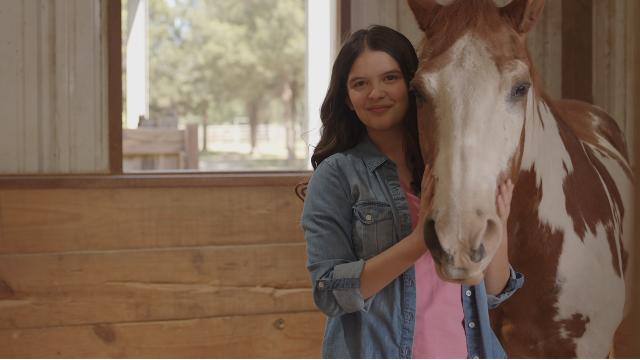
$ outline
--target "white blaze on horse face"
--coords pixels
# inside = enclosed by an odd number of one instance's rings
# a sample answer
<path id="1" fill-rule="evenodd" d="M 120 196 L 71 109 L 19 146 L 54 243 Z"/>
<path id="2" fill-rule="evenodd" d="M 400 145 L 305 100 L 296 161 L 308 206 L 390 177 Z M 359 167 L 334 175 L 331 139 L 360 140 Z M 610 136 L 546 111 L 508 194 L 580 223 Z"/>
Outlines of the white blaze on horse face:
<path id="1" fill-rule="evenodd" d="M 440 242 L 444 250 L 455 257 L 453 267 L 466 269 L 471 276 L 480 275 L 495 253 L 502 236 L 496 209 L 497 184 L 501 175 L 508 171 L 510 161 L 517 149 L 524 121 L 524 103 L 509 98 L 514 81 L 524 77 L 528 80 L 528 68 L 521 61 L 514 61 L 500 71 L 492 57 L 485 42 L 469 32 L 459 39 L 443 56 L 451 60 L 447 65 L 418 75 L 426 93 L 432 99 L 438 128 L 437 155 L 433 165 L 433 172 L 437 182 L 433 205 L 433 214 Z M 469 251 L 478 247 L 483 239 L 487 256 L 479 263 L 471 262 L 468 255 Z M 482 236 L 483 229 L 496 226 L 493 236 Z"/>

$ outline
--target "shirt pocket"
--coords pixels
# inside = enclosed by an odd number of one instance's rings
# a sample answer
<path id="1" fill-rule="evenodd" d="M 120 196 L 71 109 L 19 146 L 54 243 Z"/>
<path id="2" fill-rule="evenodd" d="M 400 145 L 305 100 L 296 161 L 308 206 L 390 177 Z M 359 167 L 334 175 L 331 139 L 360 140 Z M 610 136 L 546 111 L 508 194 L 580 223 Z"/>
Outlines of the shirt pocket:
<path id="1" fill-rule="evenodd" d="M 384 202 L 372 201 L 356 203 L 353 208 L 354 214 L 353 231 L 354 245 L 357 257 L 364 259 L 368 259 L 387 249 L 395 243 L 394 232 L 393 214 L 390 205 Z"/>

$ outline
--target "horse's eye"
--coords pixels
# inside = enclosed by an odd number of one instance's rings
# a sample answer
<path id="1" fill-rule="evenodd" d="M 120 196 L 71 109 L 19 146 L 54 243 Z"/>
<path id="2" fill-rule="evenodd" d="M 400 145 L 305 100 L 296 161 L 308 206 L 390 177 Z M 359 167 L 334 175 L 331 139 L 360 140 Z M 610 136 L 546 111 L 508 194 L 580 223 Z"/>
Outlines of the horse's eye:
<path id="1" fill-rule="evenodd" d="M 425 98 L 423 94 L 417 89 L 413 86 L 410 86 L 409 91 L 409 93 L 414 95 L 417 101 L 422 102 L 426 101 L 425 100 Z"/>
<path id="2" fill-rule="evenodd" d="M 531 84 L 529 83 L 520 83 L 518 84 L 512 88 L 511 93 L 511 97 L 514 98 L 521 98 L 526 96 L 530 88 Z"/>

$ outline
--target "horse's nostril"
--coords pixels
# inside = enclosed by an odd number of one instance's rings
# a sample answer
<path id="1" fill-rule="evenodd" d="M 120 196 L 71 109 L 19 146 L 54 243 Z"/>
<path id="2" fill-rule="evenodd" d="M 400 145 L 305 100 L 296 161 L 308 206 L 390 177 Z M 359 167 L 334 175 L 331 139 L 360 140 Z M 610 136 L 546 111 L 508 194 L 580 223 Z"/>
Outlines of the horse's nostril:
<path id="1" fill-rule="evenodd" d="M 470 254 L 470 259 L 475 263 L 477 263 L 481 261 L 485 256 L 486 251 L 485 250 L 484 244 L 482 244 L 476 249 L 471 249 Z"/>

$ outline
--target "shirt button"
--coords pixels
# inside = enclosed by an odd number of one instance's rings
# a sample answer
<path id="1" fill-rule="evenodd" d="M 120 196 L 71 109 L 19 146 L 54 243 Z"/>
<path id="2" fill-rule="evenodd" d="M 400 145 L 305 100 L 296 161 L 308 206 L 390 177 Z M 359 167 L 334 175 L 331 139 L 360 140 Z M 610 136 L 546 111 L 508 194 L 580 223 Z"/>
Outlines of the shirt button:
<path id="1" fill-rule="evenodd" d="M 373 218 L 371 214 L 366 214 L 365 218 L 367 222 L 368 221 L 371 221 Z"/>
<path id="2" fill-rule="evenodd" d="M 468 297 L 470 297 L 472 294 L 471 290 L 466 290 L 465 295 Z"/>
<path id="3" fill-rule="evenodd" d="M 319 289 L 323 289 L 325 287 L 325 283 L 322 281 L 318 282 L 318 285 L 317 285 Z"/>
<path id="4" fill-rule="evenodd" d="M 472 329 L 475 328 L 476 325 L 475 322 L 471 321 L 471 323 L 470 321 L 468 325 L 470 329 L 471 327 Z"/>

